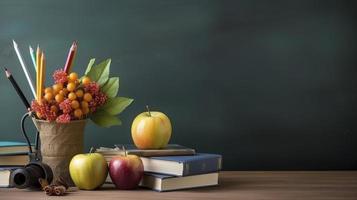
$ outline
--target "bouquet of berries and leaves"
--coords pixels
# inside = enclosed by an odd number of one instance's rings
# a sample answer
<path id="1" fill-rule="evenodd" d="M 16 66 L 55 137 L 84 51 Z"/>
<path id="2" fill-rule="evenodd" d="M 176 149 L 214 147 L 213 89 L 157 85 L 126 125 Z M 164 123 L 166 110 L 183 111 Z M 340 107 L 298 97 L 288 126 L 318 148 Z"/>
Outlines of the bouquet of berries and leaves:
<path id="1" fill-rule="evenodd" d="M 38 119 L 50 121 L 55 121 L 58 123 L 68 123 L 74 120 L 90 119 L 96 124 L 103 127 L 109 127 L 115 125 L 121 125 L 121 121 L 116 115 L 120 114 L 124 109 L 132 103 L 133 99 L 117 96 L 119 85 L 119 77 L 109 77 L 111 59 L 108 59 L 96 65 L 94 64 L 96 59 L 91 59 L 85 72 L 84 76 L 78 78 L 78 74 L 74 72 L 68 74 L 62 69 L 58 69 L 53 74 L 54 86 L 45 88 L 44 95 L 39 99 L 32 101 L 31 105 L 32 111 L 34 111 Z"/>

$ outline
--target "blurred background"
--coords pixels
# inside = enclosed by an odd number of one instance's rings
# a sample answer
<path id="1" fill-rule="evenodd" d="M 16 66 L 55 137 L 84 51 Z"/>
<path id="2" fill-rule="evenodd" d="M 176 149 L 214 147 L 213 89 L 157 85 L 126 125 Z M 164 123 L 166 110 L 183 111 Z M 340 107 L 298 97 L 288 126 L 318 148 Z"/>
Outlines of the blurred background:
<path id="1" fill-rule="evenodd" d="M 92 146 L 111 146 L 115 144 L 131 143 L 130 126 L 135 116 L 144 111 L 146 103 L 154 110 L 162 111 L 170 117 L 174 128 L 171 142 L 194 148 L 199 152 L 223 154 L 223 170 L 242 170 L 357 169 L 357 46 L 356 1 L 333 1 L 299 0 L 285 1 L 239 0 L 234 1 L 220 0 L 117 0 L 113 1 L 73 0 L 52 1 L 2 0 L 0 4 L 0 67 L 8 67 L 30 100 L 32 95 L 12 45 L 13 38 L 17 43 L 34 78 L 34 73 L 27 47 L 40 45 L 47 55 L 47 85 L 52 84 L 51 72 L 64 65 L 71 42 L 78 40 L 78 50 L 73 70 L 83 74 L 90 58 L 101 60 L 112 58 L 111 75 L 120 77 L 119 95 L 136 99 L 120 116 L 123 125 L 107 129 L 98 127 L 90 122 L 85 131 L 86 152 Z M 0 140 L 11 140 L 24 141 L 19 127 L 21 116 L 26 112 L 19 98 L 3 73 L 0 77 Z M 34 131 L 33 126 L 29 120 L 28 128 Z"/>

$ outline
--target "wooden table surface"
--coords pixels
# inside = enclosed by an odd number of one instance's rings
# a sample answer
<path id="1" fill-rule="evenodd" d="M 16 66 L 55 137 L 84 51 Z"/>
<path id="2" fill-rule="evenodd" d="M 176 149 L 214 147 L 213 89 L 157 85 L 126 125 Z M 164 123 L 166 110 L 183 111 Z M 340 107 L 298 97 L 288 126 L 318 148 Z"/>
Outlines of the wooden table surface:
<path id="1" fill-rule="evenodd" d="M 259 199 L 273 200 L 314 199 L 328 200 L 337 199 L 344 199 L 357 200 L 357 171 L 226 171 L 220 173 L 220 185 L 211 187 L 201 188 L 179 191 L 161 193 L 145 189 L 140 189 L 128 191 L 116 190 L 111 185 L 106 185 L 103 189 L 92 191 L 83 191 L 72 188 L 64 197 L 46 196 L 42 191 L 37 191 L 0 188 L 0 200 L 25 199 L 67 199 L 90 200 L 120 199 L 133 200 L 144 200 L 149 199 L 151 200 L 164 199 L 170 200 L 181 199 L 189 200 L 194 199 L 204 200 L 213 199 L 227 200 L 232 199 L 236 200 L 240 199 L 244 200 Z"/>

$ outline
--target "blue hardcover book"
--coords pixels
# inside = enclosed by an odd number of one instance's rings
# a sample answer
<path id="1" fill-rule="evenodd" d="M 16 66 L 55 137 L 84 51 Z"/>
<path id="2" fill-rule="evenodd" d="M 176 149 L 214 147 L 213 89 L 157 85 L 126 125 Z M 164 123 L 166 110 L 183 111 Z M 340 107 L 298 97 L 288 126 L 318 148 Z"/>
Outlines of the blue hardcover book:
<path id="1" fill-rule="evenodd" d="M 27 143 L 22 142 L 6 141 L 0 141 L 0 156 L 20 155 L 27 155 L 28 153 L 28 147 Z"/>
<path id="2" fill-rule="evenodd" d="M 4 147 L 15 146 L 25 146 L 28 144 L 23 142 L 9 141 L 0 141 L 0 147 Z"/>
<path id="3" fill-rule="evenodd" d="M 173 176 L 160 174 L 150 173 L 145 173 L 140 183 L 140 186 L 149 188 L 160 192 L 178 190 L 193 188 L 211 186 L 218 185 L 218 179 L 219 175 L 217 171 L 213 173 L 203 174 L 181 177 Z"/>
<path id="4" fill-rule="evenodd" d="M 219 171 L 221 169 L 222 161 L 222 155 L 212 154 L 199 153 L 191 156 L 171 156 L 149 157 L 141 157 L 144 167 L 144 171 L 177 176 L 186 176 L 198 174 L 202 174 Z"/>

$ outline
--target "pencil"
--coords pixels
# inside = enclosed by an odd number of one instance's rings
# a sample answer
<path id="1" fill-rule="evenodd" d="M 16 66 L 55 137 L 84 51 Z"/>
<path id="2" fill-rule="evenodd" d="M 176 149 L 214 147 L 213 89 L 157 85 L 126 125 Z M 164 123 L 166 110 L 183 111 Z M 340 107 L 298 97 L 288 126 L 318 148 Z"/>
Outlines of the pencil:
<path id="1" fill-rule="evenodd" d="M 5 72 L 6 76 L 12 84 L 18 95 L 21 99 L 27 109 L 29 110 L 31 107 L 28 101 L 20 88 L 10 72 L 4 67 Z"/>
<path id="2" fill-rule="evenodd" d="M 45 56 L 43 51 L 41 54 L 40 70 L 40 74 L 39 87 L 39 99 L 41 100 L 43 95 L 43 91 L 45 80 L 46 67 L 45 62 Z"/>
<path id="3" fill-rule="evenodd" d="M 34 51 L 32 47 L 30 45 L 29 48 L 31 58 L 35 71 L 37 71 L 36 58 L 35 59 L 36 56 Z"/>
<path id="4" fill-rule="evenodd" d="M 73 52 L 74 50 L 71 64 L 69 67 L 69 71 L 68 69 L 69 73 L 72 69 L 74 61 L 76 57 L 77 49 L 77 41 L 74 41 L 73 44 L 74 48 Z"/>
<path id="5" fill-rule="evenodd" d="M 39 103 L 40 103 L 42 99 L 41 91 L 42 75 L 42 62 L 41 64 L 42 60 L 42 49 L 40 53 L 38 60 L 39 58 L 39 66 L 38 64 L 39 68 L 38 70 L 39 72 L 39 81 L 38 85 L 39 83 L 38 88 L 38 97 Z"/>
<path id="6" fill-rule="evenodd" d="M 40 64 L 41 54 L 39 46 L 37 47 L 36 56 L 36 64 L 37 68 L 36 77 L 36 93 L 37 91 L 36 99 L 39 100 L 40 100 L 39 92 L 40 76 L 40 68 L 41 68 Z"/>
<path id="7" fill-rule="evenodd" d="M 72 43 L 70 50 L 68 54 L 66 62 L 64 67 L 64 71 L 68 74 L 70 72 L 71 68 L 75 55 L 77 48 L 77 43 L 76 41 Z"/>
<path id="8" fill-rule="evenodd" d="M 33 85 L 32 80 L 27 69 L 25 62 L 24 62 L 20 52 L 18 48 L 18 47 L 17 43 L 13 40 L 14 50 L 15 48 L 16 53 L 21 65 L 27 79 L 29 85 L 34 96 L 35 97 L 36 97 L 36 93 Z"/>

